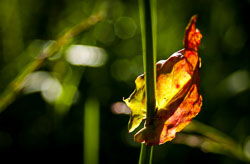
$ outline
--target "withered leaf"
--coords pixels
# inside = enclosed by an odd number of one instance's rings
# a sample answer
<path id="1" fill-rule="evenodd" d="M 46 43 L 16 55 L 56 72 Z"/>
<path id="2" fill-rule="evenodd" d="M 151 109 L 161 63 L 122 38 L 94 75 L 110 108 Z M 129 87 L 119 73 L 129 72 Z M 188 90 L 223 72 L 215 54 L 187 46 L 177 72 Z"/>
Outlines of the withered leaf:
<path id="1" fill-rule="evenodd" d="M 202 104 L 202 97 L 199 91 L 199 72 L 201 64 L 201 61 L 198 55 L 198 48 L 202 36 L 199 30 L 195 28 L 197 16 L 193 16 L 190 21 L 186 29 L 184 37 L 184 49 L 177 52 L 172 55 L 166 60 L 159 61 L 156 65 L 157 76 L 156 83 L 156 111 L 157 109 L 156 117 L 146 122 L 145 127 L 135 134 L 135 141 L 152 145 L 162 144 L 173 139 L 177 132 L 181 131 L 185 126 L 189 124 L 193 117 L 195 117 L 200 111 Z M 130 96 L 130 97 L 124 100 L 125 102 L 132 111 L 129 122 L 129 132 L 133 131 L 141 124 L 142 120 L 146 119 L 145 81 L 144 75 L 140 75 L 135 81 L 136 87 L 135 91 Z"/>

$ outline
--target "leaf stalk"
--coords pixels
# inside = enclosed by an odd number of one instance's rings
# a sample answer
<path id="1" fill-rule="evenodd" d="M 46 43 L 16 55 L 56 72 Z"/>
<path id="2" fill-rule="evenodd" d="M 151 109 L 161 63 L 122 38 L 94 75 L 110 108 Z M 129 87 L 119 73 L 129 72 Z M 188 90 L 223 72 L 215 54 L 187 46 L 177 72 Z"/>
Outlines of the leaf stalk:
<path id="1" fill-rule="evenodd" d="M 156 70 L 155 66 L 156 60 L 156 12 L 156 1 L 154 0 L 139 0 L 139 8 L 140 16 L 141 28 L 142 42 L 143 58 L 143 62 L 145 75 L 146 99 L 146 106 L 147 112 L 146 125 L 151 122 L 151 120 L 155 118 L 156 112 L 156 101 L 155 97 L 156 93 L 155 94 L 156 88 Z M 140 158 L 139 159 L 139 164 L 148 164 L 152 163 L 153 146 L 150 146 L 143 144 L 141 146 Z"/>

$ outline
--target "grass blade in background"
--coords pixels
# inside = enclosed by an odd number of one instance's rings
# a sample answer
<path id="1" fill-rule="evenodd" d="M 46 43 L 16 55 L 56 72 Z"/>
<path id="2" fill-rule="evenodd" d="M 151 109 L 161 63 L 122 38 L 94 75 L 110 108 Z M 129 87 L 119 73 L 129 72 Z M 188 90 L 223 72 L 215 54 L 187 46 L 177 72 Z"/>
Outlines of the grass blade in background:
<path id="1" fill-rule="evenodd" d="M 84 108 L 84 114 L 83 119 L 84 123 L 83 127 L 84 131 L 83 138 L 84 136 L 83 148 L 84 156 L 84 160 L 83 160 L 85 164 L 98 164 L 99 160 L 99 122 L 100 114 L 99 103 L 96 99 L 92 98 L 90 98 L 86 100 Z"/>
<path id="2" fill-rule="evenodd" d="M 58 99 L 57 99 L 55 103 L 55 107 L 56 111 L 60 114 L 63 114 L 68 112 L 73 102 L 75 97 L 78 90 L 78 87 L 84 71 L 85 67 L 78 67 L 74 66 L 70 68 L 72 69 L 66 73 L 65 78 L 62 84 L 62 88 L 63 88 L 62 92 Z"/>
<path id="3" fill-rule="evenodd" d="M 215 128 L 205 124 L 196 120 L 194 120 L 182 131 L 185 133 L 180 133 L 174 141 L 174 143 L 187 145 L 191 147 L 196 147 L 201 149 L 206 152 L 209 152 L 217 154 L 222 154 L 227 156 L 236 158 L 242 161 L 249 162 L 250 162 L 250 158 L 247 155 L 245 151 L 244 153 L 243 147 L 240 143 L 231 138 L 231 137 Z"/>
<path id="4" fill-rule="evenodd" d="M 42 53 L 38 55 L 37 59 L 28 64 L 26 68 L 24 68 L 23 72 L 14 79 L 0 96 L 0 112 L 1 112 L 10 104 L 14 101 L 16 97 L 22 89 L 24 85 L 25 81 L 29 74 L 40 68 L 42 64 L 46 61 L 46 59 L 52 56 L 58 51 L 65 46 L 68 45 L 71 40 L 80 33 L 85 30 L 96 24 L 104 18 L 104 13 L 101 12 L 90 16 L 88 19 L 81 22 L 73 27 L 67 31 L 60 37 L 57 39 L 55 43 L 51 45 L 47 48 Z"/>

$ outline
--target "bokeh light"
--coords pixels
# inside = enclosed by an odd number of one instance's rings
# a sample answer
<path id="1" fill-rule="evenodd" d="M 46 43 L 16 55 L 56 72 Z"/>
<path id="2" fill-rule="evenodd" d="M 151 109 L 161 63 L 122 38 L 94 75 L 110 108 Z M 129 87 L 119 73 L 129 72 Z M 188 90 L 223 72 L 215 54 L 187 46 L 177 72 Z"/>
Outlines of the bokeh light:
<path id="1" fill-rule="evenodd" d="M 66 55 L 66 60 L 70 63 L 74 65 L 89 66 L 95 67 L 99 67 L 103 65 L 106 61 L 107 56 L 104 50 L 103 49 L 91 46 L 75 45 L 73 45 L 67 50 Z"/>

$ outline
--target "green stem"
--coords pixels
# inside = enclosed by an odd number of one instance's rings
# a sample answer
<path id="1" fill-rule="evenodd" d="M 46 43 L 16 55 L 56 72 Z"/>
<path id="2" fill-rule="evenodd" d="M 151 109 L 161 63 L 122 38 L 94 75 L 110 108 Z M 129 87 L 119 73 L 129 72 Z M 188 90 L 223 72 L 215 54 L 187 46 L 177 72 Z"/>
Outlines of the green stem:
<path id="1" fill-rule="evenodd" d="M 152 0 L 139 0 L 139 6 L 141 25 L 142 44 L 143 54 L 143 59 L 145 76 L 146 88 L 146 99 L 147 105 L 146 103 L 147 113 L 146 126 L 154 118 L 156 114 L 156 109 L 155 111 L 156 105 L 155 95 L 156 85 L 156 70 L 155 66 L 156 56 L 156 19 L 152 19 L 152 17 L 155 17 L 155 3 L 151 3 L 154 1 Z M 152 161 L 153 147 L 142 144 L 139 163 L 142 164 L 151 163 Z"/>
<path id="2" fill-rule="evenodd" d="M 155 66 L 155 60 L 156 62 L 153 44 L 153 38 L 152 21 L 150 4 L 150 0 L 139 0 L 140 4 L 140 12 L 141 24 L 142 38 L 143 58 L 144 68 L 146 83 L 146 89 L 147 109 L 147 119 L 154 117 L 155 113 L 155 101 L 156 103 L 155 96 L 155 83 L 156 79 Z"/>
<path id="3" fill-rule="evenodd" d="M 153 163 L 152 162 L 153 146 L 148 146 L 144 144 L 141 144 L 141 149 L 139 161 L 139 164 L 149 163 L 149 164 Z"/>

